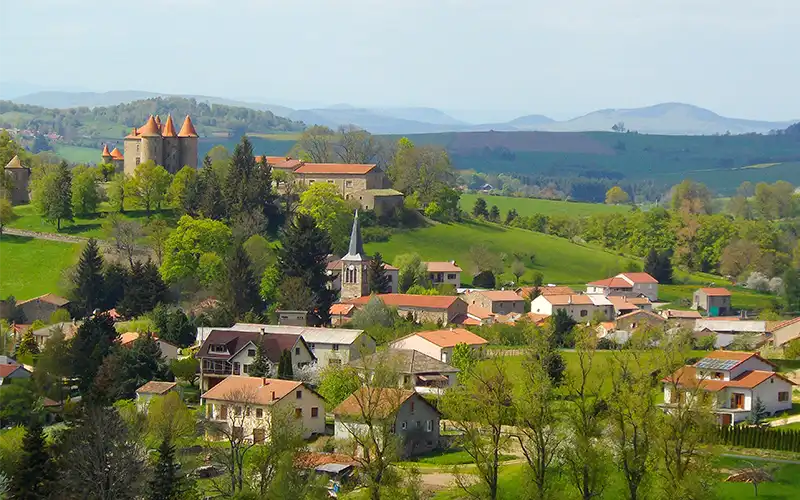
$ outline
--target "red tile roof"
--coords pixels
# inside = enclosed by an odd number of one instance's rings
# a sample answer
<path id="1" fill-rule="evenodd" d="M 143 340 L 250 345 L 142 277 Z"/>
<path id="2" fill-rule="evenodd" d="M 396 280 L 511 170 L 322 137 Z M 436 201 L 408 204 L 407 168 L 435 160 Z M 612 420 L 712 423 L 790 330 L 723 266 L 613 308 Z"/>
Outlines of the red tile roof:
<path id="1" fill-rule="evenodd" d="M 485 308 L 475 305 L 468 305 L 467 311 L 469 315 L 474 316 L 480 319 L 489 319 L 495 315 L 489 310 Z"/>
<path id="2" fill-rule="evenodd" d="M 425 262 L 426 266 L 428 272 L 449 272 L 451 273 L 462 272 L 462 269 L 453 262 Z"/>
<path id="3" fill-rule="evenodd" d="M 189 115 L 187 115 L 178 134 L 178 137 L 198 137 L 196 130 Z"/>
<path id="4" fill-rule="evenodd" d="M 117 149 L 119 148 L 115 148 L 111 151 L 110 155 L 113 159 L 117 160 L 121 160 L 125 158 L 124 157 L 122 153 Z"/>
<path id="5" fill-rule="evenodd" d="M 201 395 L 202 398 L 220 401 L 239 402 L 247 402 L 259 405 L 270 405 L 295 391 L 297 389 L 304 386 L 303 382 L 296 381 L 234 375 L 230 375 Z"/>
<path id="6" fill-rule="evenodd" d="M 362 387 L 348 397 L 333 410 L 334 415 L 341 416 L 360 417 L 365 414 L 370 417 L 377 418 L 385 418 L 396 413 L 405 402 L 417 394 L 412 390 L 407 390 L 396 388 L 370 388 Z M 417 396 L 420 400 L 425 401 L 424 398 Z"/>
<path id="7" fill-rule="evenodd" d="M 768 322 L 767 329 L 768 332 L 771 333 L 783 328 L 794 324 L 800 321 L 800 316 L 792 319 L 781 321 Z"/>
<path id="8" fill-rule="evenodd" d="M 167 393 L 171 390 L 178 386 L 175 382 L 157 381 L 150 381 L 135 390 L 136 393 L 147 394 L 151 394 L 162 395 Z"/>
<path id="9" fill-rule="evenodd" d="M 129 135 L 125 136 L 125 139 L 139 139 L 139 135 L 138 130 L 136 127 L 133 127 L 131 132 Z"/>
<path id="10" fill-rule="evenodd" d="M 700 288 L 704 293 L 709 296 L 731 296 L 731 292 L 725 288 L 721 288 L 717 287 L 718 288 Z"/>
<path id="11" fill-rule="evenodd" d="M 7 377 L 18 369 L 22 368 L 23 370 L 27 371 L 22 365 L 18 364 L 0 364 L 0 377 Z"/>
<path id="12" fill-rule="evenodd" d="M 587 283 L 588 286 L 612 288 L 632 288 L 632 284 L 622 278 L 617 277 L 614 277 Z"/>
<path id="13" fill-rule="evenodd" d="M 455 328 L 453 329 L 447 329 L 431 331 L 424 331 L 414 333 L 406 337 L 415 336 L 419 336 L 440 347 L 452 347 L 458 344 L 463 343 L 470 345 L 481 345 L 488 344 L 487 340 L 463 328 Z"/>
<path id="14" fill-rule="evenodd" d="M 482 324 L 482 320 L 473 318 L 467 315 L 463 314 L 459 314 L 452 318 L 452 323 L 458 325 L 475 326 L 479 326 Z"/>
<path id="15" fill-rule="evenodd" d="M 318 175 L 335 174 L 363 175 L 370 172 L 378 166 L 375 164 L 345 164 L 323 163 L 305 163 L 294 171 L 299 174 L 320 174 Z"/>
<path id="16" fill-rule="evenodd" d="M 435 296 L 407 294 L 376 294 L 387 306 L 435 309 L 447 309 L 460 299 L 455 296 Z M 357 305 L 364 305 L 369 302 L 371 296 L 364 296 L 358 298 L 352 299 L 346 302 Z"/>
<path id="17" fill-rule="evenodd" d="M 703 316 L 697 311 L 667 309 L 662 311 L 666 316 L 667 318 L 692 319 L 699 319 Z"/>
<path id="18" fill-rule="evenodd" d="M 684 366 L 676 371 L 672 376 L 662 379 L 662 382 L 673 383 L 679 386 L 690 387 L 695 387 L 699 383 L 701 388 L 706 391 L 715 392 L 719 391 L 727 387 L 738 388 L 752 389 L 769 379 L 775 377 L 785 381 L 791 385 L 795 385 L 792 381 L 778 373 L 774 372 L 759 370 L 749 370 L 737 375 L 733 380 L 721 380 L 705 378 L 703 379 L 697 379 L 696 370 L 695 366 Z"/>
<path id="19" fill-rule="evenodd" d="M 648 273 L 644 272 L 626 272 L 628 273 L 623 273 L 618 276 L 627 278 L 634 283 L 648 283 L 657 284 L 658 282 L 655 278 Z"/>
<path id="20" fill-rule="evenodd" d="M 150 116 L 146 123 L 142 127 L 138 129 L 138 135 L 143 137 L 154 136 L 160 136 L 160 131 L 158 126 L 153 115 Z"/>
<path id="21" fill-rule="evenodd" d="M 111 156 L 106 143 L 105 145 L 104 143 L 103 148 L 101 155 L 103 157 L 107 157 Z"/>
<path id="22" fill-rule="evenodd" d="M 177 135 L 172 118 L 170 113 L 167 119 L 164 125 L 163 125 L 161 133 L 163 137 L 176 137 Z"/>
<path id="23" fill-rule="evenodd" d="M 356 307 L 352 304 L 336 303 L 331 306 L 330 311 L 330 315 L 349 315 L 351 311 Z"/>

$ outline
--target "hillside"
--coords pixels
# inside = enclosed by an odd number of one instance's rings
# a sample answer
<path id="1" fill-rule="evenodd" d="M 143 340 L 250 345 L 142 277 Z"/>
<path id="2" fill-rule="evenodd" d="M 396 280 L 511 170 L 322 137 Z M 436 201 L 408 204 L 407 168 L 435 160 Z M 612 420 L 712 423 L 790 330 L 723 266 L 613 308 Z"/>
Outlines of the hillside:
<path id="1" fill-rule="evenodd" d="M 484 198 L 488 207 L 496 205 L 500 211 L 502 218 L 512 207 L 522 216 L 528 216 L 539 214 L 550 216 L 555 215 L 578 217 L 593 215 L 601 213 L 607 213 L 624 212 L 630 210 L 630 206 L 619 206 L 594 203 L 586 203 L 540 199 L 464 193 L 461 195 L 460 202 L 461 209 L 467 212 L 471 211 L 477 198 Z"/>

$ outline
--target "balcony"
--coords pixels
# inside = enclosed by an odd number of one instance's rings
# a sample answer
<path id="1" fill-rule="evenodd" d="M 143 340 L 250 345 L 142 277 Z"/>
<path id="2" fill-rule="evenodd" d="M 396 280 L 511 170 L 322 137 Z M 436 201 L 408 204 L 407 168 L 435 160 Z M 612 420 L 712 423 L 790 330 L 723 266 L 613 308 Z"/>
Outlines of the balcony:
<path id="1" fill-rule="evenodd" d="M 239 374 L 234 372 L 233 367 L 230 363 L 225 362 L 207 361 L 203 361 L 202 371 L 203 375 L 224 375 Z"/>

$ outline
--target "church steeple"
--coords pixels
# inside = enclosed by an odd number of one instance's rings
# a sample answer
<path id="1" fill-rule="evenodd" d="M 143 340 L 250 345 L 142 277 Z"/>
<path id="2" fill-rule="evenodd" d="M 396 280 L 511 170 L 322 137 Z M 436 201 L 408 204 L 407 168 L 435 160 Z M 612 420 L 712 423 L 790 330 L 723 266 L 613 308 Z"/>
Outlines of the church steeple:
<path id="1" fill-rule="evenodd" d="M 348 252 L 345 256 L 341 258 L 341 298 L 346 300 L 363 296 L 369 294 L 368 265 L 371 259 L 364 251 L 357 209 L 354 215 L 354 220 L 352 228 Z"/>
<path id="2" fill-rule="evenodd" d="M 358 216 L 358 210 L 356 209 L 354 216 L 354 220 L 351 232 L 349 247 L 348 252 L 341 260 L 354 261 L 364 261 L 369 259 L 364 250 L 359 221 Z"/>

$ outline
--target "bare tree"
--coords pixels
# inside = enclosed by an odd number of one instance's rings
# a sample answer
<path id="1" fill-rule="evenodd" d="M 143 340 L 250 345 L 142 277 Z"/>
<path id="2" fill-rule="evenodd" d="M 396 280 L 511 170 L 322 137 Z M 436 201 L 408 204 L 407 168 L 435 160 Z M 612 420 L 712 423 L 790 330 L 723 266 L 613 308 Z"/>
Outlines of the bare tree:
<path id="1" fill-rule="evenodd" d="M 164 249 L 169 233 L 169 228 L 165 220 L 161 219 L 153 219 L 147 226 L 147 234 L 149 243 L 151 248 L 155 254 L 159 266 L 162 265 Z"/>
<path id="2" fill-rule="evenodd" d="M 476 486 L 469 484 L 462 475 L 456 474 L 456 482 L 465 493 L 476 500 L 487 498 L 494 500 L 498 499 L 498 484 L 501 452 L 507 449 L 510 443 L 510 436 L 504 432 L 503 426 L 511 424 L 514 419 L 512 384 L 501 355 L 483 364 L 476 366 L 462 385 L 448 391 L 442 403 L 452 423 L 461 434 L 460 443 L 474 461 L 481 483 Z"/>
<path id="3" fill-rule="evenodd" d="M 336 138 L 334 131 L 328 127 L 315 125 L 305 130 L 295 146 L 293 150 L 292 154 L 303 160 L 318 163 L 324 163 L 332 161 L 334 156 L 333 149 Z"/>
<path id="4" fill-rule="evenodd" d="M 342 163 L 358 163 L 362 164 L 375 162 L 380 150 L 380 144 L 374 136 L 365 130 L 352 125 L 340 126 L 338 130 L 339 138 L 335 148 L 336 154 Z"/>
<path id="5" fill-rule="evenodd" d="M 114 245 L 117 251 L 127 255 L 130 266 L 133 267 L 133 256 L 135 255 L 137 247 L 137 241 L 144 236 L 144 232 L 140 223 L 136 221 L 126 220 L 121 217 L 117 214 L 110 214 L 104 225 L 107 235 L 114 241 Z"/>
<path id="6" fill-rule="evenodd" d="M 292 478 L 282 477 L 289 473 L 298 472 L 295 466 L 299 453 L 304 449 L 305 444 L 302 427 L 297 425 L 291 412 L 282 408 L 274 408 L 270 415 L 270 423 L 265 443 L 255 448 L 250 456 L 248 468 L 249 475 L 252 480 L 252 488 L 260 494 L 269 498 L 278 498 L 278 496 L 269 496 L 270 491 L 285 486 L 285 482 L 294 483 Z M 280 485 L 275 484 L 277 478 L 283 479 L 284 483 Z"/>

